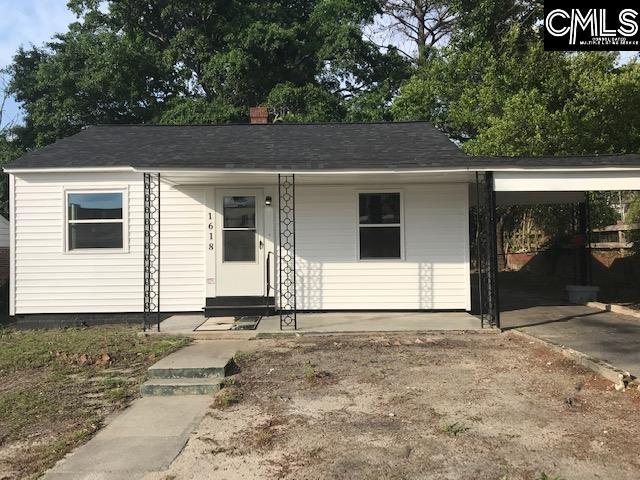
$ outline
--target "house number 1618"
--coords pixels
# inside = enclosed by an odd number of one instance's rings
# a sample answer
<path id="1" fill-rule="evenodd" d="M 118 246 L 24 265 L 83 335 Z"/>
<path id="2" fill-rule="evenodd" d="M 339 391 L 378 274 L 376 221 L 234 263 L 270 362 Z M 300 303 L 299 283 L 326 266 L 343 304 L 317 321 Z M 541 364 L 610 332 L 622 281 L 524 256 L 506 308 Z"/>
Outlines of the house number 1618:
<path id="1" fill-rule="evenodd" d="M 209 239 L 210 241 L 208 245 L 208 249 L 212 251 L 213 249 L 214 251 L 214 245 L 212 241 L 213 239 L 213 232 L 210 231 L 214 228 L 212 221 L 212 215 L 210 211 L 209 213 L 209 220 L 208 229 L 210 230 L 209 235 Z"/>

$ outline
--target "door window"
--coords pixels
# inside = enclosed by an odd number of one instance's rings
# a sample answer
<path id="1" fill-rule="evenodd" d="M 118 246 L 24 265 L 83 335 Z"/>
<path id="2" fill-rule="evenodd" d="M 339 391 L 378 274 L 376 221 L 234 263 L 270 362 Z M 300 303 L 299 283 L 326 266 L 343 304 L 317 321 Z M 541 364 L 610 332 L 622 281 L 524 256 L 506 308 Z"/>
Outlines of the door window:
<path id="1" fill-rule="evenodd" d="M 256 196 L 223 196 L 223 260 L 226 262 L 255 262 L 256 258 Z"/>

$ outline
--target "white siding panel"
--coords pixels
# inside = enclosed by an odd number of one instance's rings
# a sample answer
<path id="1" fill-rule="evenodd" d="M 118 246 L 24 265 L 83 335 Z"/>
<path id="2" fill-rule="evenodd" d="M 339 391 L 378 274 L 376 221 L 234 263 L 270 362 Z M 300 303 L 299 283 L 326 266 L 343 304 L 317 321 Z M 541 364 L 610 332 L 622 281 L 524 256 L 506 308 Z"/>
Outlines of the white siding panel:
<path id="1" fill-rule="evenodd" d="M 141 174 L 127 173 L 93 173 L 67 174 L 23 174 L 15 177 L 14 220 L 15 224 L 15 310 L 17 314 L 139 312 L 143 311 L 143 183 Z M 161 249 L 161 306 L 164 311 L 199 310 L 204 303 L 203 189 L 193 187 L 182 190 L 163 184 L 161 212 Z M 128 251 L 120 253 L 103 252 L 93 253 L 78 252 L 66 253 L 64 247 L 64 189 L 96 189 L 115 188 L 128 190 Z"/>
<path id="2" fill-rule="evenodd" d="M 200 311 L 205 303 L 205 225 L 205 191 L 203 187 L 174 186 L 163 185 L 161 196 L 161 308 L 164 312 L 176 311 Z"/>
<path id="3" fill-rule="evenodd" d="M 307 310 L 320 309 L 470 309 L 470 299 L 468 216 L 468 188 L 466 184 L 435 185 L 431 184 L 364 189 L 342 186 L 297 186 L 296 191 L 296 219 L 298 308 Z M 402 192 L 404 216 L 404 243 L 405 255 L 403 260 L 359 261 L 357 239 L 357 193 L 359 191 L 395 190 Z"/>
<path id="4" fill-rule="evenodd" d="M 16 175 L 15 184 L 15 211 L 14 215 L 16 243 L 15 254 L 16 269 L 15 290 L 17 314 L 55 313 L 138 312 L 142 310 L 143 281 L 142 277 L 143 221 L 143 199 L 142 176 L 130 173 L 34 174 Z M 66 253 L 64 245 L 65 218 L 64 189 L 126 189 L 128 193 L 128 251 L 120 253 L 103 252 L 97 253 Z"/>

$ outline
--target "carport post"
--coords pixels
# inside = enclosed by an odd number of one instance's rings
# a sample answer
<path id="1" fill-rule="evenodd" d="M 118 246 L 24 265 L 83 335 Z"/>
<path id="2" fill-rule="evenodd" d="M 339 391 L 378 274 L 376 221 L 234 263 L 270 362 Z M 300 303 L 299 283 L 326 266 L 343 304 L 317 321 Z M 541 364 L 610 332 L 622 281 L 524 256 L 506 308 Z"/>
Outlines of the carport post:
<path id="1" fill-rule="evenodd" d="M 588 192 L 585 192 L 585 198 L 583 202 L 578 205 L 578 232 L 582 237 L 582 241 L 578 248 L 580 249 L 579 254 L 579 274 L 577 280 L 580 285 L 591 285 L 592 281 L 591 268 L 591 239 L 589 197 Z"/>
<path id="2" fill-rule="evenodd" d="M 487 214 L 485 214 L 487 239 L 486 244 L 488 264 L 487 294 L 488 304 L 488 312 L 490 324 L 497 328 L 501 328 L 500 317 L 498 283 L 498 263 L 497 240 L 496 217 L 496 196 L 494 186 L 494 179 L 493 172 L 486 172 L 484 185 Z"/>

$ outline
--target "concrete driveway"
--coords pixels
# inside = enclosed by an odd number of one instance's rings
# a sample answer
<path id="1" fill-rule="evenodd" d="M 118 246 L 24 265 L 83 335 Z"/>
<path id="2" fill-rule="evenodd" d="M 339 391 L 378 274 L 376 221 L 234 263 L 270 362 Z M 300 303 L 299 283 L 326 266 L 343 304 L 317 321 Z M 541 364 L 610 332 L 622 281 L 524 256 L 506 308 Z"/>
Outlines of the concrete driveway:
<path id="1" fill-rule="evenodd" d="M 520 302 L 510 294 L 506 295 L 500 297 L 505 299 L 501 318 L 503 329 L 518 328 L 541 339 L 569 347 L 605 361 L 640 378 L 640 319 L 634 318 L 583 306 L 569 305 L 553 300 L 527 297 L 525 302 Z"/>

